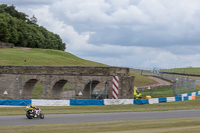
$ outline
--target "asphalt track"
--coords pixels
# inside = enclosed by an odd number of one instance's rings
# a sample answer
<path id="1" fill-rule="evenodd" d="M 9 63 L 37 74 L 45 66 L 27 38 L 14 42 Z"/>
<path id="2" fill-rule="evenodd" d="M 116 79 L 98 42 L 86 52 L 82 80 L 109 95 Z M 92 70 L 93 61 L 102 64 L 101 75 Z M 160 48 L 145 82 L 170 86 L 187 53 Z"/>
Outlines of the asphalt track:
<path id="1" fill-rule="evenodd" d="M 182 111 L 164 111 L 144 112 L 132 112 L 112 113 L 99 113 L 79 114 L 65 114 L 49 115 L 45 115 L 45 119 L 41 119 L 37 118 L 33 119 L 27 119 L 25 115 L 11 116 L 0 116 L 0 126 L 20 125 L 24 125 L 41 124 L 49 124 L 68 123 L 72 123 L 91 122 L 97 122 L 110 121 L 129 120 L 137 120 L 152 119 L 156 119 L 175 118 L 179 118 L 196 117 L 200 117 L 200 110 L 184 110 Z"/>

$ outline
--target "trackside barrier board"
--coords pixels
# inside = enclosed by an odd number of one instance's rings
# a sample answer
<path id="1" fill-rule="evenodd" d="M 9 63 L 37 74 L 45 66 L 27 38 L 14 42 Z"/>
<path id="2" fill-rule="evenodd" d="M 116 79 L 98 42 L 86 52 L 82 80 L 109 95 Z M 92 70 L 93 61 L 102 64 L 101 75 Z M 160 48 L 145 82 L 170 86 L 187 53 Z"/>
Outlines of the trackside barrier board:
<path id="1" fill-rule="evenodd" d="M 32 105 L 37 106 L 70 106 L 70 100 L 50 100 L 36 99 L 32 99 Z"/>
<path id="2" fill-rule="evenodd" d="M 134 99 L 134 104 L 149 104 L 149 99 Z"/>
<path id="3" fill-rule="evenodd" d="M 183 97 L 182 99 L 182 96 L 176 96 L 175 99 L 175 101 L 182 101 Z"/>
<path id="4" fill-rule="evenodd" d="M 152 104 L 159 103 L 159 102 L 158 98 L 151 98 L 153 99 L 149 99 L 149 104 Z"/>
<path id="5" fill-rule="evenodd" d="M 175 97 L 167 97 L 167 102 L 174 102 L 175 101 Z"/>
<path id="6" fill-rule="evenodd" d="M 7 105 L 20 106 L 25 106 L 31 104 L 31 100 L 6 100 L 2 99 L 1 101 L 0 99 L 0 105 Z"/>
<path id="7" fill-rule="evenodd" d="M 133 104 L 133 99 L 104 99 L 104 105 L 124 105 Z"/>
<path id="8" fill-rule="evenodd" d="M 89 100 L 78 99 L 74 100 L 70 100 L 70 104 L 71 106 L 76 105 L 104 105 L 104 100 L 91 100 L 93 99 Z"/>
<path id="9" fill-rule="evenodd" d="M 167 98 L 159 98 L 159 103 L 167 102 Z"/>

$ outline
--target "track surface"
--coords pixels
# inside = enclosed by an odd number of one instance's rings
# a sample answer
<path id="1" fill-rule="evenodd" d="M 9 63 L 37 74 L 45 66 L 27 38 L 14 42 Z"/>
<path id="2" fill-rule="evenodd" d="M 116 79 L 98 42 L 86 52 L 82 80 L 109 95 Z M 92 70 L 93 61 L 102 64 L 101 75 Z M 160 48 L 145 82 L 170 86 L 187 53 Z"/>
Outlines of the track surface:
<path id="1" fill-rule="evenodd" d="M 145 112 L 133 112 L 113 113 L 100 113 L 80 114 L 69 114 L 49 115 L 45 115 L 45 119 L 41 119 L 37 118 L 29 120 L 30 119 L 27 119 L 25 115 L 15 116 L 0 116 L 0 126 L 19 125 L 23 125 L 42 124 L 50 124 L 67 123 L 71 123 L 90 122 L 95 122 L 110 121 L 129 120 L 133 120 L 152 119 L 156 119 L 175 118 L 179 118 L 196 117 L 200 117 L 200 110 L 186 110 L 182 111 L 165 111 Z"/>

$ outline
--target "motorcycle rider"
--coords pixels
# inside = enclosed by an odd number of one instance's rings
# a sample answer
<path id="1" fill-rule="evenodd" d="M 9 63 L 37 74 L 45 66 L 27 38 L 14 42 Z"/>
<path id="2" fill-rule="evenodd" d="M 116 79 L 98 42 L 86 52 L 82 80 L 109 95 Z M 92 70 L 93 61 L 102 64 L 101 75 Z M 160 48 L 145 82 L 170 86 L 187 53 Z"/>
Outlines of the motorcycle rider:
<path id="1" fill-rule="evenodd" d="M 38 108 L 32 105 L 28 106 L 28 109 L 32 111 L 35 118 L 36 117 L 37 117 L 36 113 L 37 115 L 36 109 L 38 109 Z"/>
<path id="2" fill-rule="evenodd" d="M 33 117 L 38 118 L 44 119 L 44 115 L 45 114 L 41 113 L 41 109 L 37 107 L 30 104 L 31 105 L 26 106 L 25 112 L 26 110 L 26 116 L 28 119 L 32 119 Z"/>

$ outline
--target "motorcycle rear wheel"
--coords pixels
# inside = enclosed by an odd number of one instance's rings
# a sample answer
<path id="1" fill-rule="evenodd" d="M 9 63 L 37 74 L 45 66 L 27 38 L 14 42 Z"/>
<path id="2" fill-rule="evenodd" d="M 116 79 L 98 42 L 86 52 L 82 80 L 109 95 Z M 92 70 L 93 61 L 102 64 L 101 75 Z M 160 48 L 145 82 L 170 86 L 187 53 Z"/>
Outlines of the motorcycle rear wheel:
<path id="1" fill-rule="evenodd" d="M 28 112 L 27 111 L 26 116 L 28 119 L 32 119 L 33 117 L 32 118 Z"/>

